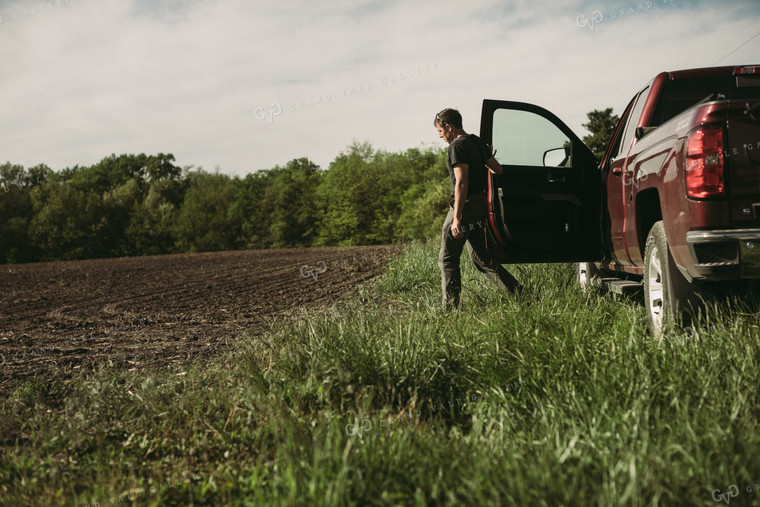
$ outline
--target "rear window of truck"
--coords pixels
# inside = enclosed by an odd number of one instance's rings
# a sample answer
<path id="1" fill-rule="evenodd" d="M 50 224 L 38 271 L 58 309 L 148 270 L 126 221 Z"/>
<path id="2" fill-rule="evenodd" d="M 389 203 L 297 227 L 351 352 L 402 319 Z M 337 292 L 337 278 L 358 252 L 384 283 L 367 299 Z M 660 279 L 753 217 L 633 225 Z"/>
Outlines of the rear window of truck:
<path id="1" fill-rule="evenodd" d="M 723 94 L 727 99 L 760 99 L 760 79 L 752 79 L 752 86 L 737 87 L 737 76 L 731 76 L 705 77 L 674 80 L 667 81 L 664 85 L 654 112 L 650 126 L 659 126 L 712 94 L 717 93 Z"/>

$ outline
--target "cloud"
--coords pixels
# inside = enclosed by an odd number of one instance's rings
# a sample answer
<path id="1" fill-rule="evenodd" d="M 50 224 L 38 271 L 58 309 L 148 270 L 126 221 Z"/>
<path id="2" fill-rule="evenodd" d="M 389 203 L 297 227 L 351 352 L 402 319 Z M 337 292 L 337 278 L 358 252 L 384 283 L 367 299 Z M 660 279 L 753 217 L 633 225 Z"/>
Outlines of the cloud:
<path id="1" fill-rule="evenodd" d="M 481 99 L 496 98 L 534 102 L 553 111 L 581 136 L 586 111 L 612 106 L 619 113 L 633 94 L 659 71 L 712 65 L 755 34 L 760 8 L 750 0 L 726 5 L 685 0 L 652 0 L 652 6 L 637 10 L 638 2 L 615 2 L 615 9 L 634 9 L 612 19 L 612 8 L 594 2 L 565 0 L 540 7 L 529 1 L 338 1 L 327 4 L 289 0 L 275 2 L 151 0 L 71 0 L 43 11 L 41 2 L 0 2 L 0 59 L 3 63 L 0 84 L 4 158 L 28 166 L 44 162 L 57 170 L 68 166 L 91 164 L 112 153 L 174 153 L 179 163 L 243 174 L 305 156 L 324 167 L 355 138 L 392 151 L 438 142 L 431 124 L 434 113 L 444 107 L 460 107 L 468 130 L 478 132 Z M 719 64 L 752 63 L 760 45 L 758 37 Z M 599 9 L 605 18 L 592 29 L 578 26 L 577 16 L 589 17 Z M 257 119 L 275 103 L 283 109 L 279 115 Z M 37 14 L 14 18 L 15 13 L 37 7 Z"/>

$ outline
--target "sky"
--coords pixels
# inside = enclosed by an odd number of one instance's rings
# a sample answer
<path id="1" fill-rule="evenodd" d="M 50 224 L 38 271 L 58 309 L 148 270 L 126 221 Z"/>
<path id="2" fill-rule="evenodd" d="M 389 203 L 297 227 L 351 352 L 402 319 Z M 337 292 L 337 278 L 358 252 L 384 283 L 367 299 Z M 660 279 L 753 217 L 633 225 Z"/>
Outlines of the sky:
<path id="1" fill-rule="evenodd" d="M 530 102 L 551 110 L 582 138 L 587 111 L 612 107 L 620 115 L 631 97 L 660 71 L 719 65 L 760 64 L 760 0 L 655 0 L 648 1 L 526 0 L 326 0 L 320 3 L 309 0 L 57 0 L 51 1 L 0 1 L 0 159 L 28 167 L 43 163 L 56 171 L 77 165 L 90 165 L 114 153 L 173 153 L 177 164 L 240 176 L 306 157 L 324 169 L 354 142 L 369 142 L 374 148 L 390 151 L 445 146 L 431 123 L 436 113 L 447 106 L 461 110 L 467 132 L 479 133 L 482 100 L 487 98 Z"/>

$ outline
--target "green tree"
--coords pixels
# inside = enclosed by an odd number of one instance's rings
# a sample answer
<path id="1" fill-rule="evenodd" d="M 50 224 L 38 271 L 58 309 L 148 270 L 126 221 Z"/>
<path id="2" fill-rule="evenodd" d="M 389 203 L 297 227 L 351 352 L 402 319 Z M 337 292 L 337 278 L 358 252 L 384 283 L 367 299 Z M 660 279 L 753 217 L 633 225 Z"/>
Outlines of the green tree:
<path id="1" fill-rule="evenodd" d="M 289 161 L 285 167 L 277 166 L 273 169 L 257 171 L 236 182 L 235 200 L 231 207 L 229 216 L 230 220 L 240 224 L 241 228 L 239 246 L 244 248 L 291 247 L 312 245 L 319 229 L 321 211 L 316 202 L 316 195 L 323 173 L 317 165 L 305 158 L 300 158 Z"/>
<path id="2" fill-rule="evenodd" d="M 376 184 L 377 178 L 370 170 L 370 163 L 377 156 L 369 143 L 355 143 L 349 146 L 348 152 L 341 152 L 331 164 L 318 190 L 318 204 L 323 209 L 324 217 L 318 236 L 317 243 L 321 245 L 356 245 L 370 243 L 371 227 L 375 215 L 374 207 L 379 196 L 379 188 Z"/>
<path id="3" fill-rule="evenodd" d="M 70 184 L 53 185 L 43 194 L 38 194 L 35 203 L 36 212 L 29 226 L 29 236 L 41 250 L 41 260 L 62 260 L 93 258 L 107 256 L 106 241 L 104 231 L 107 227 L 106 213 L 104 213 L 102 197 L 94 191 Z"/>
<path id="4" fill-rule="evenodd" d="M 174 222 L 166 219 L 166 208 L 153 214 L 162 214 L 161 219 L 145 220 L 142 205 L 147 201 L 158 209 L 164 204 L 175 207 L 182 201 L 183 191 L 178 180 L 181 170 L 172 164 L 174 156 L 162 154 L 153 156 L 124 154 L 106 157 L 92 166 L 68 168 L 56 175 L 46 167 L 37 167 L 29 170 L 28 178 L 34 183 L 41 182 L 30 194 L 32 211 L 27 214 L 30 220 L 28 231 L 30 241 L 39 252 L 39 258 L 45 260 L 90 258 L 165 252 L 174 242 L 172 237 L 165 237 Z M 147 200 L 154 185 L 161 186 L 163 201 Z M 146 240 L 144 236 L 150 238 L 160 235 L 160 241 Z M 162 224 L 158 232 L 152 230 L 155 223 Z M 138 224 L 145 227 L 137 234 Z"/>
<path id="5" fill-rule="evenodd" d="M 415 240 L 424 240 L 440 235 L 441 228 L 448 209 L 449 196 L 451 191 L 450 179 L 446 177 L 434 183 L 424 185 L 418 184 L 410 188 L 402 197 L 402 210 L 396 230 L 395 240 L 400 241 Z"/>
<path id="6" fill-rule="evenodd" d="M 0 223 L 0 263 L 30 262 L 38 259 L 39 252 L 29 237 L 29 225 L 34 214 L 32 194 L 36 189 L 46 184 L 53 174 L 52 170 L 43 164 L 31 168 L 27 171 L 21 166 L 8 163 L 0 165 L 0 215 L 2 219 Z"/>
<path id="7" fill-rule="evenodd" d="M 427 237 L 437 232 L 444 214 L 448 192 L 444 150 L 422 150 L 415 148 L 396 153 L 374 150 L 369 143 L 353 143 L 333 161 L 326 172 L 306 158 L 293 159 L 284 166 L 249 174 L 243 179 L 175 167 L 173 154 L 110 155 L 90 167 L 76 166 L 55 173 L 43 165 L 28 169 L 8 163 L 0 166 L 0 210 L 4 219 L 0 225 L 0 262 L 70 259 L 253 248 L 387 243 L 406 239 Z"/>
<path id="8" fill-rule="evenodd" d="M 174 155 L 159 154 L 148 159 L 146 165 L 147 192 L 142 200 L 134 203 L 130 212 L 129 222 L 126 227 L 125 235 L 128 240 L 127 245 L 131 250 L 130 255 L 154 255 L 178 252 L 174 235 L 179 209 L 183 202 L 188 185 L 188 178 L 182 178 L 182 169 L 173 165 Z"/>
<path id="9" fill-rule="evenodd" d="M 174 233 L 178 250 L 182 252 L 193 252 L 229 250 L 234 248 L 239 231 L 239 224 L 229 220 L 230 209 L 235 197 L 235 186 L 229 176 L 221 174 L 211 174 L 200 170 L 188 173 L 189 186 L 177 217 Z"/>
<path id="10" fill-rule="evenodd" d="M 375 218 L 371 226 L 373 233 L 369 240 L 379 243 L 389 243 L 408 237 L 401 233 L 400 220 L 404 214 L 422 204 L 422 201 L 414 202 L 409 200 L 409 192 L 414 193 L 416 188 L 424 189 L 422 193 L 435 192 L 438 182 L 447 175 L 444 151 L 430 150 L 422 151 L 416 148 L 397 153 L 383 153 L 374 160 L 372 170 L 377 176 L 378 197 Z M 445 215 L 445 207 L 433 211 L 429 216 L 428 229 L 435 227 L 436 222 L 442 221 Z M 413 236 L 417 239 L 422 239 L 419 232 Z M 426 212 L 417 215 L 421 218 Z"/>
<path id="11" fill-rule="evenodd" d="M 390 243 L 405 235 L 398 233 L 399 221 L 407 205 L 414 205 L 414 200 L 421 197 L 427 188 L 434 187 L 446 173 L 445 165 L 441 161 L 441 152 L 437 150 L 422 151 L 416 148 L 398 153 L 389 153 L 382 151 L 374 151 L 369 143 L 354 143 L 345 152 L 341 152 L 331 165 L 324 177 L 318 193 L 321 206 L 324 211 L 324 219 L 318 240 L 319 244 L 335 244 L 346 245 Z M 412 193 L 405 198 L 408 191 Z"/>
<path id="12" fill-rule="evenodd" d="M 305 158 L 289 161 L 285 168 L 277 168 L 272 170 L 269 185 L 263 197 L 269 210 L 269 236 L 271 246 L 279 248 L 311 245 L 318 232 L 320 214 L 315 204 L 317 190 L 322 175 L 318 166 Z"/>
<path id="13" fill-rule="evenodd" d="M 586 136 L 581 140 L 590 148 L 598 160 L 602 159 L 615 128 L 619 122 L 619 117 L 613 114 L 613 108 L 607 108 L 602 110 L 593 110 L 587 114 L 588 122 L 582 125 L 590 134 Z"/>
<path id="14" fill-rule="evenodd" d="M 128 245 L 131 249 L 130 255 L 157 255 L 177 252 L 174 235 L 179 206 L 183 197 L 182 181 L 162 179 L 151 183 L 147 194 L 142 202 L 136 202 L 131 210 L 129 223 L 126 228 L 125 234 L 128 239 Z"/>
<path id="15" fill-rule="evenodd" d="M 230 220 L 240 224 L 240 234 L 236 239 L 236 247 L 251 249 L 271 247 L 269 224 L 269 211 L 266 200 L 266 196 L 273 177 L 267 169 L 248 174 L 242 179 L 233 180 L 234 190 L 234 200 L 230 207 L 229 214 Z"/>
<path id="16" fill-rule="evenodd" d="M 407 150 L 406 154 L 409 159 L 414 174 L 418 176 L 418 182 L 410 186 L 401 196 L 400 213 L 395 230 L 394 241 L 403 241 L 415 239 L 422 240 L 439 235 L 442 223 L 448 209 L 448 201 L 451 190 L 450 181 L 446 165 L 447 152 L 445 148 L 435 150 L 429 149 L 423 152 L 416 150 Z"/>
<path id="17" fill-rule="evenodd" d="M 155 156 L 127 154 L 117 156 L 112 154 L 90 167 L 75 169 L 68 183 L 76 191 L 88 195 L 89 210 L 97 215 L 92 217 L 93 222 L 89 224 L 90 234 L 96 234 L 96 238 L 80 239 L 86 243 L 73 249 L 81 253 L 71 254 L 80 259 L 82 255 L 90 256 L 105 257 L 140 254 L 144 253 L 134 245 L 134 237 L 126 232 L 132 223 L 135 210 L 144 200 L 149 188 L 148 177 L 156 180 L 178 174 L 181 170 L 170 163 L 174 160 L 173 155 L 160 154 Z M 81 223 L 75 218 L 72 223 Z M 82 247 L 88 254 L 82 253 Z"/>

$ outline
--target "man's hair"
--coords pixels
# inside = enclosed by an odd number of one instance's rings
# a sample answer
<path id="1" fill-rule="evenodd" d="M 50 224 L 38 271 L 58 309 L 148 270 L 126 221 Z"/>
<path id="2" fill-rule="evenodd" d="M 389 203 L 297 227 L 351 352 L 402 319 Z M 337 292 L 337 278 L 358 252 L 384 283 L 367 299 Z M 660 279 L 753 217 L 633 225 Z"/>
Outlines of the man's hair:
<path id="1" fill-rule="evenodd" d="M 446 108 L 441 111 L 435 116 L 434 125 L 439 125 L 443 127 L 448 124 L 449 124 L 456 128 L 462 128 L 462 117 L 460 113 L 456 109 Z"/>

